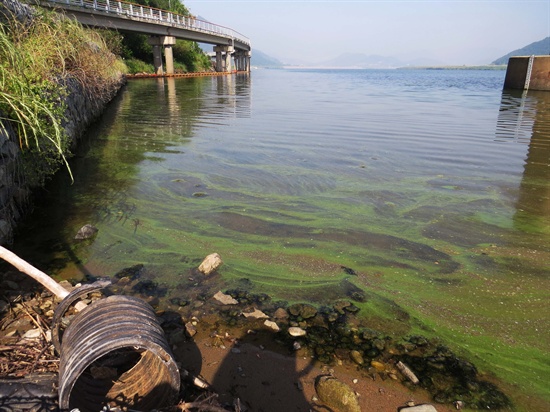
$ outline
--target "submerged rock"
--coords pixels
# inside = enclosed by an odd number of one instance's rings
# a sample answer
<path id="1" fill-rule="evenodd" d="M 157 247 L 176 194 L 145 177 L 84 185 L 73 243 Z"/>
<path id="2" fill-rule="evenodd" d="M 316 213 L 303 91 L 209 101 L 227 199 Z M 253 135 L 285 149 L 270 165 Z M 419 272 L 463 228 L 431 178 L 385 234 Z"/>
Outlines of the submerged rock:
<path id="1" fill-rule="evenodd" d="M 89 239 L 96 235 L 98 231 L 98 229 L 92 225 L 91 224 L 87 224 L 82 227 L 79 230 L 75 236 L 74 240 L 84 240 Z"/>
<path id="2" fill-rule="evenodd" d="M 292 315 L 296 317 L 300 317 L 303 319 L 309 319 L 315 317 L 317 313 L 317 309 L 313 306 L 308 304 L 299 303 L 293 305 L 288 308 L 288 312 Z"/>
<path id="3" fill-rule="evenodd" d="M 315 388 L 318 398 L 329 407 L 340 412 L 361 412 L 361 411 L 357 397 L 354 391 L 346 384 L 331 376 L 321 376 L 316 379 Z"/>
<path id="4" fill-rule="evenodd" d="M 229 295 L 224 294 L 220 291 L 218 291 L 213 297 L 215 300 L 224 305 L 234 305 L 239 303 L 238 301 Z"/>
<path id="5" fill-rule="evenodd" d="M 127 278 L 130 280 L 135 280 L 141 277 L 144 272 L 145 268 L 143 264 L 136 264 L 136 265 L 126 268 L 125 268 L 121 270 L 115 274 L 115 278 L 120 279 Z"/>
<path id="6" fill-rule="evenodd" d="M 199 271 L 206 275 L 208 275 L 212 273 L 218 269 L 223 263 L 219 254 L 217 253 L 212 253 L 205 258 L 198 268 Z"/>

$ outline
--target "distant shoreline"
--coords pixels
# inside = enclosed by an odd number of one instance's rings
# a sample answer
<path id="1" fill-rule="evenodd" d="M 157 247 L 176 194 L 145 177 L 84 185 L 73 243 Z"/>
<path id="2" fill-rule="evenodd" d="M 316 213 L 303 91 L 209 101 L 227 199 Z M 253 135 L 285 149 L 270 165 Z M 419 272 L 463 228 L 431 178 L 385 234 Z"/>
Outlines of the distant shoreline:
<path id="1" fill-rule="evenodd" d="M 461 66 L 424 66 L 404 67 L 396 68 L 399 70 L 413 70 L 417 69 L 428 70 L 506 70 L 507 65 L 486 65 L 468 66 L 465 65 Z"/>
<path id="2" fill-rule="evenodd" d="M 338 67 L 304 66 L 298 66 L 260 67 L 258 66 L 254 68 L 275 69 L 296 69 L 309 70 L 313 69 L 318 70 L 506 70 L 507 65 L 482 65 L 470 66 L 464 65 L 462 66 L 407 66 L 390 68 L 358 67 Z"/>

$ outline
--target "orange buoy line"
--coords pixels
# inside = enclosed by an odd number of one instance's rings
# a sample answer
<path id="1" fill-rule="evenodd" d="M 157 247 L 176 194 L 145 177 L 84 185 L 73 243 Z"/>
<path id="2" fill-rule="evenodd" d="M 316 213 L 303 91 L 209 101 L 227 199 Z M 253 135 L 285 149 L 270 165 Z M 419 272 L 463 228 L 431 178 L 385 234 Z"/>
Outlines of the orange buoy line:
<path id="1" fill-rule="evenodd" d="M 179 78 L 180 77 L 192 77 L 215 76 L 220 76 L 233 74 L 239 71 L 233 71 L 231 72 L 193 72 L 185 73 L 163 74 L 145 73 L 131 74 L 127 74 L 126 77 L 127 79 L 146 78 L 156 78 L 175 77 Z"/>

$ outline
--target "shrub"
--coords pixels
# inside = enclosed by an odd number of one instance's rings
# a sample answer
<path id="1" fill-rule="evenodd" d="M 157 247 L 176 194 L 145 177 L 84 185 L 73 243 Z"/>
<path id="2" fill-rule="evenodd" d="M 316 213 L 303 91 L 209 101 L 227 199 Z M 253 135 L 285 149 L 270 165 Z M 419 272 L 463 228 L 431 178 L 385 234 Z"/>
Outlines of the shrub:
<path id="1" fill-rule="evenodd" d="M 154 67 L 153 65 L 134 58 L 130 58 L 130 59 L 125 60 L 125 63 L 129 74 L 146 73 L 154 73 Z"/>
<path id="2" fill-rule="evenodd" d="M 55 172 L 64 163 L 70 171 L 67 161 L 70 142 L 62 126 L 66 108 L 65 104 L 66 90 L 62 85 L 68 79 L 75 79 L 81 84 L 83 92 L 91 99 L 99 102 L 105 100 L 111 92 L 114 80 L 119 77 L 123 65 L 108 49 L 102 36 L 95 32 L 85 29 L 77 22 L 52 12 L 40 12 L 35 15 L 31 24 L 22 24 L 14 19 L 6 25 L 0 25 L 0 114 L 0 128 L 7 120 L 12 124 L 17 134 L 31 185 L 42 184 L 46 176 Z"/>

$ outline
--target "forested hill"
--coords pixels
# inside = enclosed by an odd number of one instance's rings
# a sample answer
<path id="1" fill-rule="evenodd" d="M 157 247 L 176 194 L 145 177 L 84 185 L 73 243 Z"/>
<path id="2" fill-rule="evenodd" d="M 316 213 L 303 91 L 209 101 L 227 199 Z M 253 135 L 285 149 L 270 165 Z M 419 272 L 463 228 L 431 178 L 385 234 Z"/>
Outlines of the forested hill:
<path id="1" fill-rule="evenodd" d="M 542 55 L 550 55 L 550 36 L 540 41 L 532 43 L 520 49 L 512 51 L 506 55 L 499 58 L 491 63 L 495 65 L 506 64 L 508 63 L 508 59 L 512 56 L 519 56 Z"/>
<path id="2" fill-rule="evenodd" d="M 256 49 L 254 49 L 252 53 L 251 62 L 251 66 L 265 67 L 269 67 L 273 68 L 278 67 L 282 67 L 283 63 L 276 59 Z"/>

